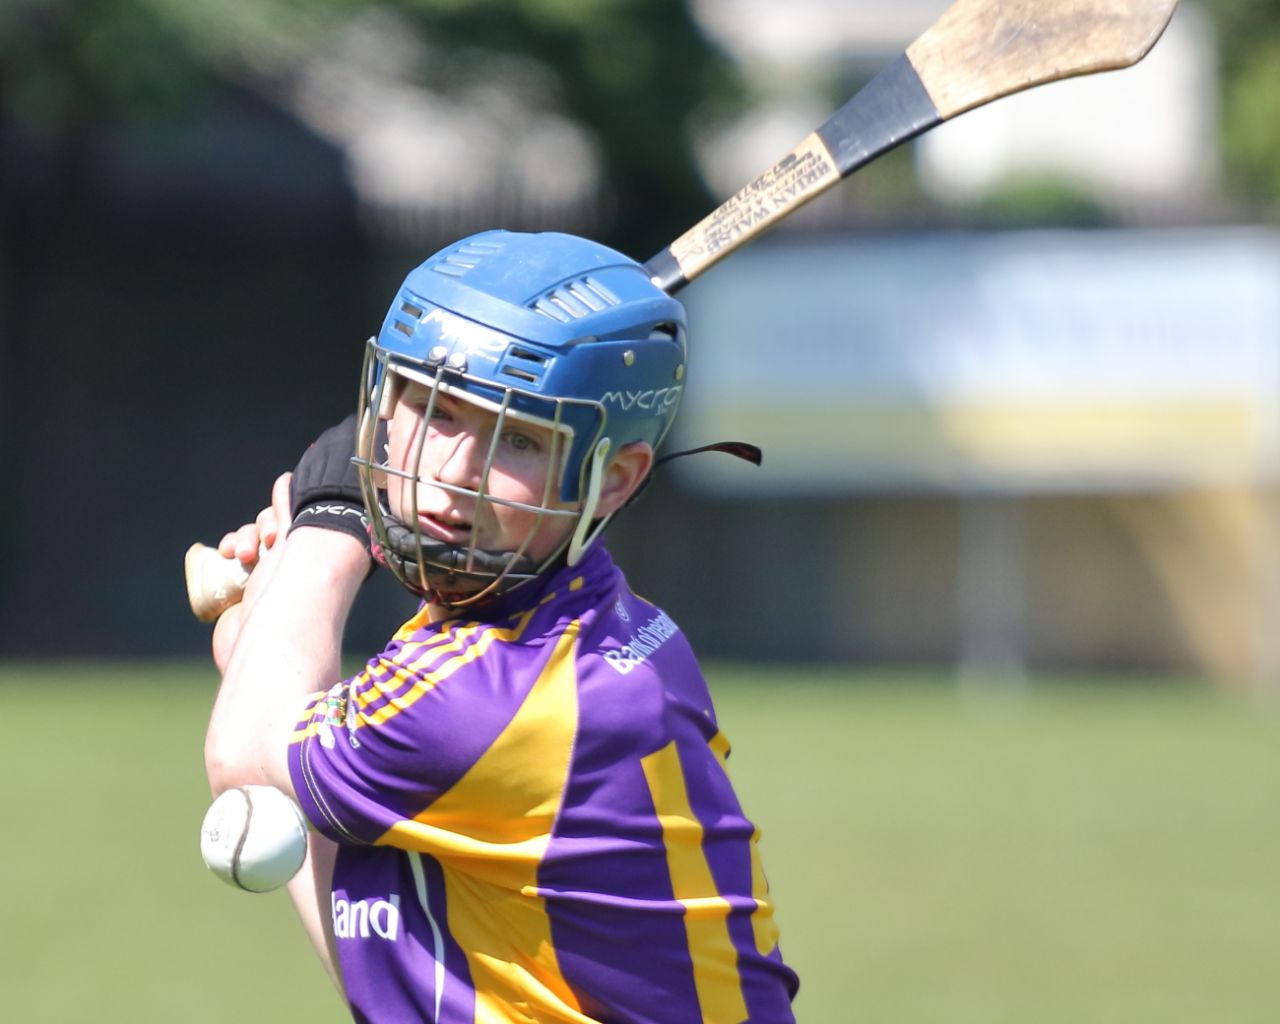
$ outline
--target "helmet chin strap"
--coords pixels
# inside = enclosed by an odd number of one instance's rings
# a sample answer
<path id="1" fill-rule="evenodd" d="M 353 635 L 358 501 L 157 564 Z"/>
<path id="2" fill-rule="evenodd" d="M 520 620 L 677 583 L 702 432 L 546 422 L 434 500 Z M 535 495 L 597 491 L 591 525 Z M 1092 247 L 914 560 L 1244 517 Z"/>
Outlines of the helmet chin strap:
<path id="1" fill-rule="evenodd" d="M 588 546 L 600 534 L 609 518 L 604 516 L 592 531 L 592 521 L 598 504 L 604 475 L 604 469 L 612 443 L 607 436 L 598 441 L 591 455 L 587 481 L 587 493 L 568 548 L 567 557 L 567 564 L 571 567 L 577 564 Z"/>
<path id="2" fill-rule="evenodd" d="M 555 557 L 540 566 L 526 555 L 474 549 L 422 537 L 384 509 L 381 516 L 387 542 L 385 550 L 375 546 L 375 557 L 395 570 L 402 583 L 420 596 L 434 599 L 447 606 L 459 606 L 499 596 L 515 586 L 535 578 Z M 608 522 L 608 515 L 592 523 L 599 501 L 612 441 L 606 437 L 598 441 L 591 453 L 586 482 L 586 493 L 567 548 L 561 547 L 567 565 L 575 566 Z M 421 586 L 420 574 L 427 577 L 427 590 Z"/>
<path id="3" fill-rule="evenodd" d="M 476 549 L 472 551 L 460 546 L 421 537 L 389 513 L 383 513 L 383 520 L 387 543 L 386 547 L 375 550 L 374 557 L 392 569 L 404 585 L 419 596 L 432 598 L 447 606 L 462 605 L 487 598 L 499 596 L 515 586 L 535 578 L 542 568 L 525 555 Z M 425 590 L 420 577 L 425 577 Z"/>

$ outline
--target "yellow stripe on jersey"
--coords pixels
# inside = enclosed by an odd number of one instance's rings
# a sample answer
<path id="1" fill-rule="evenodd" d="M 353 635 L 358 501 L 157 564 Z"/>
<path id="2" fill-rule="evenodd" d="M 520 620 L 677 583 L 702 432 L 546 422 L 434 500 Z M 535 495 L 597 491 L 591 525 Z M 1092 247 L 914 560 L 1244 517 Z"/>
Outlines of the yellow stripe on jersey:
<path id="1" fill-rule="evenodd" d="M 757 950 L 766 956 L 777 946 L 780 933 L 774 918 L 773 908 L 759 850 L 760 834 L 758 828 L 752 835 L 750 846 L 752 877 L 752 897 L 757 905 L 751 916 L 754 939 Z M 722 768 L 726 765 L 731 749 L 729 740 L 723 732 L 717 731 L 707 743 L 721 762 Z"/>
<path id="2" fill-rule="evenodd" d="M 756 948 L 763 955 L 770 954 L 777 946 L 781 934 L 774 918 L 773 908 L 759 850 L 759 829 L 753 833 L 750 846 L 752 877 L 752 896 L 756 903 L 751 919 Z"/>
<path id="3" fill-rule="evenodd" d="M 362 709 L 381 697 L 392 695 L 406 685 L 415 676 L 427 671 L 431 660 L 461 650 L 469 639 L 486 627 L 480 623 L 474 623 L 446 632 L 432 635 L 425 640 L 404 644 L 393 661 L 383 661 L 384 665 L 396 667 L 393 675 L 385 681 L 375 679 L 367 668 L 361 675 L 363 682 L 357 686 L 356 696 L 358 706 Z"/>
<path id="4" fill-rule="evenodd" d="M 307 696 L 307 703 L 289 740 L 290 745 L 298 743 L 316 734 L 322 725 L 327 724 L 323 712 L 327 710 L 331 691 L 320 691 Z"/>
<path id="5" fill-rule="evenodd" d="M 445 876 L 449 930 L 465 953 L 477 998 L 476 1021 L 509 1022 L 549 1019 L 588 1023 L 560 970 L 544 900 L 537 893 L 537 872 L 564 797 L 578 722 L 578 700 L 574 650 L 579 630 L 576 620 L 557 640 L 549 661 L 511 721 L 464 777 L 413 819 L 400 821 L 377 840 L 378 844 L 426 853 L 437 859 Z"/>
<path id="6" fill-rule="evenodd" d="M 731 747 L 728 739 L 723 732 L 717 731 L 713 737 L 708 741 L 708 745 L 721 762 L 723 767 L 726 763 L 731 751 Z"/>
<path id="7" fill-rule="evenodd" d="M 465 641 L 480 631 L 481 637 L 467 650 L 423 675 L 424 662 L 407 667 L 401 666 L 391 680 L 381 683 L 373 679 L 367 668 L 352 679 L 351 691 L 365 690 L 354 695 L 358 711 L 351 728 L 383 724 L 400 712 L 411 706 L 460 668 L 482 656 L 494 642 L 511 642 L 519 639 L 533 615 L 531 611 L 522 615 L 511 629 L 500 629 L 475 623 L 457 630 L 450 643 L 441 645 L 432 655 L 457 653 L 465 647 Z M 312 703 L 290 737 L 290 745 L 301 742 L 317 734 L 328 722 L 315 716 L 328 694 L 321 694 L 319 701 Z M 362 712 L 376 697 L 370 691 L 376 689 L 387 694 L 394 693 L 415 678 L 419 679 L 417 683 L 371 715 Z M 419 650 L 441 639 L 438 635 L 418 645 Z"/>
<path id="8" fill-rule="evenodd" d="M 508 629 L 488 628 L 482 631 L 472 645 L 436 667 L 424 676 L 418 676 L 418 681 L 404 693 L 391 698 L 389 702 L 371 715 L 359 714 L 355 723 L 357 727 L 382 724 L 402 711 L 406 710 L 459 669 L 482 657 L 494 642 L 510 643 L 519 639 L 532 616 L 531 611 L 521 618 L 515 627 Z M 415 670 L 410 677 L 419 675 Z"/>
<path id="9" fill-rule="evenodd" d="M 413 634 L 431 625 L 431 607 L 424 603 L 414 615 L 401 626 L 393 636 L 393 640 L 405 641 L 411 638 Z"/>
<path id="10" fill-rule="evenodd" d="M 388 680 L 377 680 L 367 668 L 361 672 L 353 689 L 358 707 L 365 709 L 376 700 L 392 695 L 416 676 L 422 675 L 432 658 L 459 650 L 478 632 L 495 627 L 486 622 L 468 622 L 463 626 L 461 620 L 442 623 L 439 631 L 416 640 L 412 638 L 430 624 L 429 609 L 424 608 L 396 631 L 393 639 L 401 641 L 401 647 L 396 654 L 396 660 L 379 659 L 382 665 L 396 669 Z M 511 630 L 503 632 L 518 638 L 529 624 L 533 611 L 527 611 L 518 616 Z M 542 605 L 556 598 L 556 594 L 550 593 L 541 601 Z"/>
<path id="11" fill-rule="evenodd" d="M 308 703 L 300 720 L 305 720 L 313 716 L 326 701 L 328 696 L 328 691 L 318 691 L 307 696 Z"/>
<path id="12" fill-rule="evenodd" d="M 691 806 L 675 741 L 640 761 L 662 830 L 673 894 L 684 909 L 684 920 L 695 985 L 703 1022 L 719 1024 L 744 1021 L 747 1015 L 737 963 L 738 955 L 730 937 L 727 920 L 731 905 L 718 893 L 702 845 L 704 831 Z"/>
<path id="13" fill-rule="evenodd" d="M 421 659 L 421 652 L 433 645 L 438 645 L 442 651 L 452 641 L 451 650 L 459 650 L 463 641 L 457 640 L 454 633 L 444 631 L 415 642 L 402 644 L 396 663 L 379 658 L 379 664 L 397 669 L 388 681 L 375 680 L 368 665 L 351 678 L 346 688 L 347 700 L 354 700 L 359 709 L 366 707 L 381 694 L 393 693 L 410 681 L 415 670 L 420 672 L 426 659 Z M 314 736 L 323 725 L 333 726 L 334 722 L 315 718 L 322 707 L 327 703 L 331 690 L 318 693 L 304 711 L 290 739 L 292 745 Z M 402 640 L 416 631 L 412 627 L 424 613 L 419 613 L 397 632 L 396 638 Z M 399 662 L 416 662 L 411 670 Z M 473 633 L 480 623 L 471 623 Z"/>

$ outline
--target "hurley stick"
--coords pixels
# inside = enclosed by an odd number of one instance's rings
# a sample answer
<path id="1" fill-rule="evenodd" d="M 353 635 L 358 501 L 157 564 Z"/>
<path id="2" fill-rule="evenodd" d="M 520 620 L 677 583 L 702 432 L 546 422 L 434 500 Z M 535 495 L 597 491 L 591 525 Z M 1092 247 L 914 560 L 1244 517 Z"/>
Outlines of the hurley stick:
<path id="1" fill-rule="evenodd" d="M 940 19 L 830 118 L 769 169 L 645 264 L 656 285 L 673 294 L 715 263 L 873 159 L 942 122 L 994 100 L 1047 82 L 1130 66 L 1145 57 L 1169 22 L 1178 0 L 957 0 Z"/>

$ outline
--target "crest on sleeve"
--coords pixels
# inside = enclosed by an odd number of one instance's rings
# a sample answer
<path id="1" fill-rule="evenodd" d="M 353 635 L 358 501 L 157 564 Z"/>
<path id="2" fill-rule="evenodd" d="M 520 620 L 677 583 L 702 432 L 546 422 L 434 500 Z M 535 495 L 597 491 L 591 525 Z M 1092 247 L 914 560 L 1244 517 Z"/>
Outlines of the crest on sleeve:
<path id="1" fill-rule="evenodd" d="M 355 735 L 355 729 L 357 720 L 355 682 L 335 684 L 327 693 L 321 712 L 322 717 L 317 729 L 317 733 L 323 746 L 332 750 L 335 741 L 333 733 L 334 727 L 345 727 L 352 748 L 357 748 L 361 745 Z"/>

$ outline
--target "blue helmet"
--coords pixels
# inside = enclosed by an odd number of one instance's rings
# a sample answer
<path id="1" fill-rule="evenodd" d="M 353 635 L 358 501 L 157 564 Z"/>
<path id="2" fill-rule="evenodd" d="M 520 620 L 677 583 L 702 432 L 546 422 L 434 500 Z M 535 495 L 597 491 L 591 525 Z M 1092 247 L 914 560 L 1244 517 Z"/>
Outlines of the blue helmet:
<path id="1" fill-rule="evenodd" d="M 673 423 L 683 391 L 687 352 L 684 307 L 654 284 L 642 265 L 613 250 L 580 237 L 554 233 L 526 234 L 490 230 L 447 247 L 410 272 L 390 308 L 377 338 L 369 341 L 362 391 L 361 439 L 357 456 L 376 543 L 385 562 L 409 589 L 445 604 L 465 604 L 495 596 L 537 575 L 566 553 L 572 564 L 605 525 L 593 515 L 600 476 L 611 454 L 636 441 L 658 448 Z M 417 526 L 400 522 L 382 500 L 387 474 L 396 474 L 375 442 L 378 416 L 385 419 L 406 379 L 430 386 L 433 404 L 437 393 L 449 394 L 495 413 L 499 420 L 531 422 L 552 430 L 557 442 L 558 479 L 549 480 L 539 515 L 565 515 L 564 506 L 573 506 L 574 528 L 558 550 L 537 564 L 520 551 L 496 552 L 427 538 Z M 469 501 L 499 500 L 487 495 L 488 463 L 479 490 L 467 492 Z"/>

